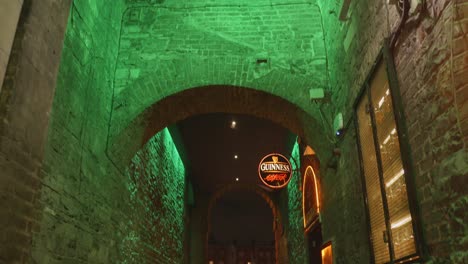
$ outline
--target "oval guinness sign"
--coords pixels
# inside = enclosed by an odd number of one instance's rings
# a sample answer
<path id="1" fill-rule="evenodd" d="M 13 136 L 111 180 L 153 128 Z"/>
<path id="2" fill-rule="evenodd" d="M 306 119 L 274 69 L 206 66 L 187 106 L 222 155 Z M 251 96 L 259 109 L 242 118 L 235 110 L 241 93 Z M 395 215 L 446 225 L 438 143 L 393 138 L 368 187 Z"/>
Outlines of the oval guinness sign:
<path id="1" fill-rule="evenodd" d="M 274 153 L 266 156 L 261 160 L 258 169 L 259 176 L 263 183 L 269 187 L 277 189 L 285 187 L 291 179 L 292 171 L 291 165 L 288 159 L 284 156 L 280 154 Z"/>

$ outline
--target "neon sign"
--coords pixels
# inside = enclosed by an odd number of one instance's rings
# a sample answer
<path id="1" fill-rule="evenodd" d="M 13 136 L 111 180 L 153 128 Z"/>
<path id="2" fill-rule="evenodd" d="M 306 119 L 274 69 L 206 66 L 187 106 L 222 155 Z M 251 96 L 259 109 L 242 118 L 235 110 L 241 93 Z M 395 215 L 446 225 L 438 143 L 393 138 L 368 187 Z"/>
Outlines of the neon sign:
<path id="1" fill-rule="evenodd" d="M 320 208 L 319 191 L 317 179 L 315 172 L 312 166 L 308 166 L 305 171 L 304 179 L 303 184 L 303 202 L 302 200 L 303 213 L 304 227 L 306 228 L 317 219 L 318 215 L 320 212 Z"/>
<path id="2" fill-rule="evenodd" d="M 274 153 L 266 156 L 261 160 L 258 169 L 259 176 L 262 182 L 267 186 L 271 188 L 277 189 L 285 187 L 289 182 L 291 178 L 292 172 L 292 168 L 290 163 L 288 159 L 284 156 L 280 154 Z"/>

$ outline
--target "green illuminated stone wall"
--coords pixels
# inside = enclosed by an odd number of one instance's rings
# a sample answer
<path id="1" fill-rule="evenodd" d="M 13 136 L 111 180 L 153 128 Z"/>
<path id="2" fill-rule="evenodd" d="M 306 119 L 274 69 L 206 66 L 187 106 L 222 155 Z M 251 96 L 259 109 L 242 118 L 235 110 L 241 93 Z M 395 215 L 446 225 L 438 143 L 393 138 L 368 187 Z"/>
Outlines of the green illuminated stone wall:
<path id="1" fill-rule="evenodd" d="M 28 251 L 32 252 L 32 259 L 25 259 L 24 262 L 45 263 L 72 263 L 76 262 L 95 263 L 112 263 L 123 261 L 119 246 L 122 240 L 118 235 L 118 230 L 127 230 L 131 228 L 128 224 L 129 217 L 133 217 L 127 180 L 124 174 L 118 171 L 106 157 L 105 150 L 112 94 L 112 82 L 116 58 L 121 17 L 124 7 L 123 1 L 114 1 L 111 6 L 102 1 L 86 0 L 73 2 L 70 9 L 61 11 L 70 13 L 61 56 L 61 62 L 56 85 L 53 108 L 50 112 L 50 120 L 45 155 L 39 177 L 40 194 L 35 196 L 33 221 L 31 226 L 32 238 Z"/>
<path id="2" fill-rule="evenodd" d="M 149 4 L 145 1 L 129 1 L 129 7 L 124 14 L 118 61 L 115 79 L 115 95 L 111 125 L 111 143 L 131 124 L 131 130 L 145 130 L 131 123 L 149 107 L 160 100 L 187 89 L 209 85 L 230 85 L 246 87 L 267 92 L 284 99 L 314 117 L 318 115 L 316 105 L 309 103 L 309 88 L 327 86 L 325 51 L 320 15 L 318 6 L 312 2 L 300 2 L 287 0 L 274 2 L 264 0 L 235 2 L 229 1 L 182 1 L 167 0 Z M 141 137 L 142 132 L 128 132 L 132 136 Z M 169 111 L 178 111 L 175 104 Z M 249 98 L 238 98 L 247 102 Z"/>
<path id="3" fill-rule="evenodd" d="M 119 246 L 124 263 L 183 263 L 184 255 L 184 245 L 185 185 L 185 169 L 177 149 L 167 128 L 153 137 L 135 156 L 126 174 L 129 178 L 128 189 L 130 196 L 130 207 L 132 211 L 128 220 L 128 227 L 118 232 L 122 240 Z"/>
<path id="4" fill-rule="evenodd" d="M 217 84 L 221 83 L 243 85 L 273 92 L 278 87 L 276 94 L 297 105 L 304 105 L 306 111 L 314 112 L 307 100 L 307 87 L 321 85 L 325 82 L 324 76 L 316 73 L 323 71 L 324 55 L 321 33 L 318 29 L 317 8 L 307 3 L 269 6 L 265 1 L 243 8 L 226 3 L 212 8 L 199 5 L 178 8 L 155 6 L 140 7 L 137 1 L 131 1 L 129 9 L 123 1 L 116 1 L 111 4 L 89 0 L 72 2 L 70 11 L 64 7 L 59 10 L 70 14 L 62 50 L 54 49 L 61 57 L 59 74 L 47 73 L 51 80 L 57 79 L 57 84 L 50 81 L 40 87 L 49 85 L 51 91 L 55 90 L 53 109 L 45 107 L 33 114 L 50 116 L 49 128 L 41 128 L 38 133 L 49 134 L 45 144 L 44 159 L 38 158 L 32 170 L 40 174 L 31 180 L 32 189 L 41 193 L 30 193 L 28 188 L 23 192 L 22 185 L 15 185 L 12 191 L 28 198 L 24 211 L 31 212 L 24 224 L 27 233 L 33 234 L 31 239 L 23 238 L 24 254 L 19 250 L 12 259 L 24 255 L 28 260 L 31 250 L 33 261 L 41 263 L 57 263 L 78 261 L 99 262 L 131 261 L 130 254 L 133 243 L 119 245 L 124 236 L 128 241 L 145 240 L 128 217 L 136 200 L 132 200 L 128 188 L 129 184 L 127 175 L 121 168 L 126 166 L 108 158 L 106 151 L 109 134 L 117 133 L 147 106 L 168 95 L 184 89 L 204 84 Z M 163 34 L 171 37 L 179 26 L 167 20 L 159 20 L 159 12 L 163 10 L 169 11 L 162 16 L 174 16 L 177 20 L 192 12 L 207 28 L 213 20 L 230 20 L 231 28 L 225 31 L 240 39 L 238 43 L 223 39 L 223 34 L 202 33 L 204 37 L 218 42 L 218 46 L 202 44 L 196 36 L 205 30 L 192 30 L 190 21 L 187 29 L 174 38 L 175 43 L 182 37 L 190 36 L 192 43 L 186 43 L 199 53 L 190 64 L 184 63 L 194 55 L 189 52 L 178 58 L 179 51 L 183 46 L 174 46 L 176 51 L 159 50 L 157 45 L 151 46 L 151 40 L 131 33 L 135 22 L 132 13 L 139 9 L 146 19 L 141 27 L 155 35 L 149 39 L 159 41 L 157 24 L 150 17 L 156 17 L 158 22 L 166 21 Z M 126 67 L 134 62 L 139 64 L 146 74 L 125 86 L 125 92 L 120 88 L 122 67 Z M 141 50 L 138 43 L 131 47 L 125 47 L 132 38 L 148 44 Z M 127 56 L 134 49 L 143 54 L 148 47 L 150 58 L 138 58 L 137 53 Z M 187 74 L 184 79 L 172 74 L 176 68 L 185 70 Z M 160 85 L 140 89 L 147 81 L 154 82 L 155 77 Z M 126 141 L 141 145 L 141 137 L 126 137 Z M 268 58 L 268 64 L 257 63 L 257 58 Z M 263 32 L 266 40 L 258 40 L 259 32 Z M 283 21 L 282 16 L 286 14 L 291 13 L 288 21 Z M 224 56 L 222 50 L 231 50 L 231 55 Z M 19 82 L 28 79 L 20 76 L 13 80 Z M 138 257 L 140 262 L 146 253 L 139 252 Z M 266 22 L 260 22 L 262 13 L 265 13 Z M 297 19 L 296 14 L 304 14 L 303 19 Z M 41 54 L 40 47 L 31 54 Z M 245 25 L 238 27 L 238 21 L 244 21 Z M 262 43 L 268 44 L 268 51 L 262 47 Z M 170 66 L 173 71 L 169 71 L 161 65 Z M 251 48 L 241 48 L 248 42 Z M 18 112 L 24 111 L 25 106 L 20 106 Z M 48 63 L 39 70 L 47 69 Z M 129 103 L 136 98 L 137 104 Z M 218 67 L 219 62 L 227 67 Z M 33 11 L 37 12 L 38 8 L 34 5 Z M 165 54 L 173 56 L 167 60 Z M 314 25 L 308 28 L 302 24 Z M 312 8 L 305 11 L 303 6 Z M 46 61 L 51 55 L 40 61 Z M 27 246 L 32 243 L 32 250 Z"/>
<path id="5" fill-rule="evenodd" d="M 137 154 L 127 172 L 119 171 L 105 153 L 113 90 L 113 81 L 122 13 L 125 7 L 123 1 L 117 1 L 110 6 L 90 0 L 75 2 L 72 6 L 65 38 L 61 64 L 49 131 L 41 182 L 42 186 L 40 199 L 37 203 L 39 220 L 33 230 L 32 259 L 38 263 L 68 263 L 75 262 L 98 263 L 181 263 L 183 254 L 185 170 L 171 137 L 167 129 L 157 134 Z"/>
<path id="6" fill-rule="evenodd" d="M 287 232 L 289 264 L 300 264 L 308 262 L 308 254 L 304 232 L 304 226 L 302 210 L 302 193 L 300 187 L 302 185 L 301 176 L 297 171 L 287 186 L 288 200 L 288 217 L 286 232 Z M 296 141 L 291 154 L 292 158 L 290 162 L 295 168 L 296 162 L 298 167 L 300 167 L 301 154 L 299 149 L 299 145 Z"/>
<path id="7" fill-rule="evenodd" d="M 283 219 L 283 223 L 284 233 L 280 241 L 280 250 L 287 249 L 287 260 L 282 261 L 292 264 L 299 263 L 308 263 L 308 254 L 306 241 L 304 233 L 302 209 L 302 195 L 300 187 L 302 184 L 300 172 L 295 172 L 287 187 L 278 193 L 278 201 Z M 301 156 L 298 143 L 296 141 L 291 153 L 292 159 L 291 157 L 290 161 L 294 169 L 296 165 L 300 167 L 300 156 Z M 283 241 L 287 241 L 284 244 Z"/>
<path id="8" fill-rule="evenodd" d="M 304 125 L 325 145 L 341 149 L 336 170 L 329 167 L 329 156 L 320 156 L 323 204 L 322 217 L 324 241 L 332 240 L 336 263 L 368 263 L 369 257 L 355 136 L 352 121 L 342 141 L 332 142 L 327 124 L 337 112 L 343 112 L 346 124 L 353 114 L 352 105 L 379 52 L 384 37 L 388 37 L 398 24 L 399 16 L 394 6 L 384 1 L 353 1 L 346 22 L 337 20 L 342 1 L 318 0 L 320 7 L 309 1 L 256 1 L 196 0 L 183 2 L 174 0 L 60 1 L 25 1 L 0 100 L 0 262 L 12 263 L 19 262 L 55 263 L 86 262 L 90 263 L 143 262 L 160 258 L 180 260 L 179 252 L 160 254 L 147 241 L 162 242 L 142 231 L 141 222 L 133 221 L 131 217 L 154 218 L 179 215 L 182 211 L 168 208 L 159 214 L 147 211 L 151 204 L 144 194 L 147 190 L 132 182 L 136 172 L 122 170 L 127 164 L 118 164 L 106 154 L 106 142 L 141 149 L 148 119 L 143 121 L 130 136 L 118 137 L 147 107 L 164 98 L 191 87 L 218 84 L 227 84 L 248 87 L 279 96 L 325 124 L 314 129 Z M 414 167 L 418 202 L 430 263 L 464 263 L 467 257 L 465 246 L 467 238 L 466 216 L 467 198 L 464 187 L 467 171 L 467 56 L 466 28 L 468 3 L 464 1 L 418 1 L 424 4 L 412 14 L 402 33 L 395 55 Z M 299 197 L 292 181 L 288 190 L 286 230 L 288 237 L 291 262 L 303 260 Z M 141 157 L 155 157 L 156 153 L 175 153 L 165 131 L 152 141 L 134 159 L 134 166 L 145 163 L 146 173 L 160 167 L 159 160 L 147 161 Z M 323 106 L 322 113 L 309 101 L 308 89 L 323 86 L 332 92 L 331 103 Z M 179 182 L 166 182 L 169 186 L 155 196 L 171 203 L 171 197 L 166 195 Z M 176 221 L 165 240 L 180 236 L 181 224 Z M 179 110 L 177 105 L 171 105 L 161 117 Z M 179 163 L 173 163 L 173 170 L 168 166 L 168 173 L 181 170 Z M 121 148 L 132 157 L 136 151 Z M 61 60 L 57 78 L 59 55 Z"/>

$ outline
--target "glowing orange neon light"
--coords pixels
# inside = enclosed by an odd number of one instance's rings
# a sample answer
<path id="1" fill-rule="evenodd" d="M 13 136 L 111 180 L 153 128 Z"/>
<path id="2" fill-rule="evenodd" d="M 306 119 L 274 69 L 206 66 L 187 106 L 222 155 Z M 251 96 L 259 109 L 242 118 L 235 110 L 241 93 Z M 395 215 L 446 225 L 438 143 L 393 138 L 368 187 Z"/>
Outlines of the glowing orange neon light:
<path id="1" fill-rule="evenodd" d="M 314 182 L 316 194 L 316 201 L 317 209 L 317 213 L 320 213 L 320 209 L 319 194 L 318 185 L 316 175 L 313 169 L 309 166 L 312 170 L 314 178 Z"/>
<path id="2" fill-rule="evenodd" d="M 308 166 L 305 171 L 305 175 L 303 183 L 303 191 L 302 200 L 303 216 L 304 226 L 305 228 L 307 224 L 306 221 L 305 202 L 305 194 L 304 194 L 306 190 L 305 185 L 307 177 L 307 172 L 310 170 L 312 173 L 314 180 L 314 184 L 316 199 L 317 213 L 320 213 L 320 208 L 319 195 L 317 179 L 316 175 L 312 166 Z"/>

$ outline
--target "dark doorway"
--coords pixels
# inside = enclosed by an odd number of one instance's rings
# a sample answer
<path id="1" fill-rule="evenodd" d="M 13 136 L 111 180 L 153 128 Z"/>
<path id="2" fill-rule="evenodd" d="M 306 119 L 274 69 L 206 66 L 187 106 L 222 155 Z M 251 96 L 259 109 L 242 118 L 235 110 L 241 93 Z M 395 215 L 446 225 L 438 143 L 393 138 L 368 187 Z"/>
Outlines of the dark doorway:
<path id="1" fill-rule="evenodd" d="M 217 202 L 212 213 L 212 231 L 208 245 L 208 261 L 213 261 L 214 264 L 224 263 L 227 264 L 231 263 L 235 264 L 240 263 L 244 264 L 251 263 L 255 263 L 274 264 L 276 255 L 275 248 L 275 240 L 272 227 L 273 217 L 272 210 L 261 196 L 251 191 L 235 191 L 223 195 Z"/>
<path id="2" fill-rule="evenodd" d="M 308 238 L 309 260 L 308 264 L 320 264 L 322 263 L 321 250 L 323 241 L 322 240 L 322 235 L 320 226 L 311 229 L 308 233 Z"/>

